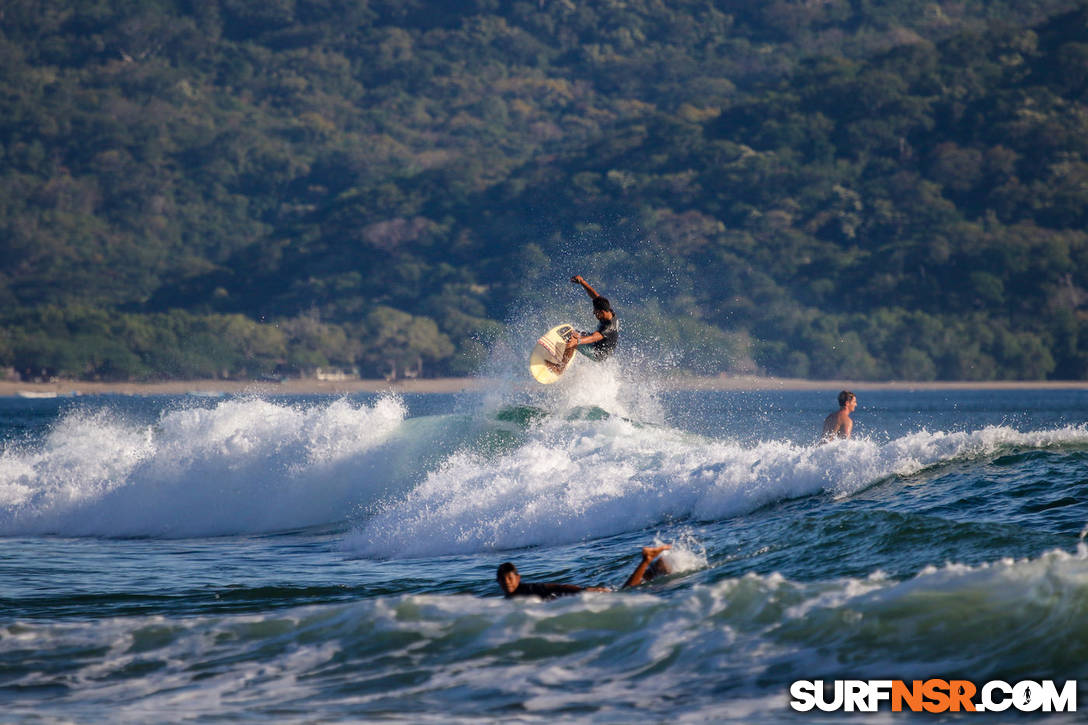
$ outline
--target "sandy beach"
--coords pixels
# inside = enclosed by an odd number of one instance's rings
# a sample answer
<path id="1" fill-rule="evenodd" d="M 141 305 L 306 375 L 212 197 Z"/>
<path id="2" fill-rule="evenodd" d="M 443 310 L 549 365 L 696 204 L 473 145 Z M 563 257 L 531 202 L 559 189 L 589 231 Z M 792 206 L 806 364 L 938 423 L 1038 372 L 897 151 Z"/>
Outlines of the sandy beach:
<path id="1" fill-rule="evenodd" d="M 302 395 L 309 394 L 345 394 L 361 392 L 451 393 L 482 388 L 488 381 L 475 378 L 434 378 L 405 380 L 390 382 L 383 379 L 364 379 L 337 381 L 327 381 L 312 379 L 291 379 L 280 383 L 260 381 L 230 380 L 194 380 L 151 382 L 104 382 L 61 380 L 38 383 L 0 381 L 0 396 L 26 396 L 115 394 L 146 395 L 215 394 L 239 394 Z"/>
<path id="2" fill-rule="evenodd" d="M 429 394 L 434 393 L 446 394 L 485 389 L 495 383 L 488 378 L 436 378 L 389 381 L 378 379 L 327 381 L 312 379 L 293 379 L 278 383 L 258 381 L 202 380 L 147 382 L 106 382 L 59 380 L 41 383 L 0 381 L 0 397 L 50 397 L 54 395 L 85 395 L 108 394 L 138 395 L 224 394 L 289 395 L 371 393 L 389 392 Z M 846 389 L 857 391 L 888 390 L 931 390 L 1088 389 L 1088 381 L 881 381 L 813 380 L 748 376 L 715 376 L 711 377 L 674 377 L 663 382 L 662 388 L 674 390 L 756 391 L 789 390 L 818 390 L 835 391 Z"/>

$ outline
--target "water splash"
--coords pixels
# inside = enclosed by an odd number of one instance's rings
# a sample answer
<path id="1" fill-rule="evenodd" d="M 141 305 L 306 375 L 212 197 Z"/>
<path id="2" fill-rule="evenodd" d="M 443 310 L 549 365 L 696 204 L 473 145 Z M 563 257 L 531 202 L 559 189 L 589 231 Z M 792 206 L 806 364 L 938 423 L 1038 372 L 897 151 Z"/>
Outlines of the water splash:
<path id="1" fill-rule="evenodd" d="M 268 531 L 344 520 L 345 512 L 387 493 L 386 485 L 398 475 L 384 464 L 396 451 L 385 450 L 405 424 L 406 408 L 397 398 L 382 398 L 370 407 L 343 400 L 307 407 L 283 405 L 256 399 L 229 400 L 209 409 L 198 408 L 164 412 L 155 425 L 130 424 L 107 410 L 71 413 L 63 417 L 36 449 L 6 448 L 0 454 L 0 533 L 126 536 L 189 536 Z"/>
<path id="2" fill-rule="evenodd" d="M 444 555 L 561 544 L 602 537 L 682 520 L 714 521 L 742 514 L 776 501 L 822 493 L 847 497 L 891 476 L 911 476 L 926 468 L 959 459 L 990 455 L 1014 445 L 1031 447 L 1088 443 L 1088 429 L 1081 427 L 1025 433 L 995 426 L 971 433 L 915 433 L 882 445 L 861 439 L 808 447 L 775 440 L 748 446 L 613 417 L 597 421 L 551 417 L 534 424 L 525 443 L 505 454 L 489 458 L 464 450 L 453 455 L 402 499 L 391 504 L 360 526 L 346 539 L 345 547 L 365 556 L 388 557 Z"/>

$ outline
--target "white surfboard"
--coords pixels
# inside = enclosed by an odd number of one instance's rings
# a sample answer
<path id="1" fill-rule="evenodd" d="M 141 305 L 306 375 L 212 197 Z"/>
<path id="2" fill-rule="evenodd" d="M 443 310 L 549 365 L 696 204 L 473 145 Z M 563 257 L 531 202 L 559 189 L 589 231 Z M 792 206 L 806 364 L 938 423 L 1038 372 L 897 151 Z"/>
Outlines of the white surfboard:
<path id="1" fill-rule="evenodd" d="M 558 365 L 562 363 L 567 341 L 574 332 L 573 326 L 565 323 L 552 328 L 539 338 L 530 356 L 529 367 L 531 373 L 536 380 L 544 385 L 556 382 L 560 377 L 562 373 L 558 372 L 547 364 Z M 568 369 L 579 356 L 575 354 L 567 364 Z"/>

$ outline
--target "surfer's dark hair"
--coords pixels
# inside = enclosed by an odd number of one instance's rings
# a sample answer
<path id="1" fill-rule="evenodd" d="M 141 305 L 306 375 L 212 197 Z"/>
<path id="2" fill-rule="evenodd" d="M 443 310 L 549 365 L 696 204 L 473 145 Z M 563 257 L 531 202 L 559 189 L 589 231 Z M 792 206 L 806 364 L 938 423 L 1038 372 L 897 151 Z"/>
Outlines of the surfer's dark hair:
<path id="1" fill-rule="evenodd" d="M 600 310 L 612 312 L 609 300 L 602 296 L 598 296 L 593 299 L 593 307 L 595 311 Z"/>
<path id="2" fill-rule="evenodd" d="M 498 567 L 497 574 L 497 581 L 502 582 L 506 575 L 511 572 L 517 574 L 516 566 L 510 562 L 505 562 Z"/>
<path id="3" fill-rule="evenodd" d="M 840 407 L 845 407 L 848 402 L 852 399 L 856 397 L 851 391 L 844 390 L 839 393 L 838 398 L 838 403 Z"/>

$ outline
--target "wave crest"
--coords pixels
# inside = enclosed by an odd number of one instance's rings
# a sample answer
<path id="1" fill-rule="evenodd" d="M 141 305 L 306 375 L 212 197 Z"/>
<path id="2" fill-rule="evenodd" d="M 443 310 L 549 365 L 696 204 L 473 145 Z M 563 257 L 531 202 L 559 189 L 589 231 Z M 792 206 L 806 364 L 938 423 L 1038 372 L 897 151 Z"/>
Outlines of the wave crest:
<path id="1" fill-rule="evenodd" d="M 390 476 L 382 470 L 378 449 L 387 444 L 404 424 L 407 410 L 398 398 L 382 398 L 369 407 L 342 399 L 323 405 L 296 407 L 255 399 L 229 400 L 209 409 L 197 408 L 164 412 L 155 425 L 133 425 L 117 418 L 111 411 L 75 412 L 62 417 L 36 449 L 12 448 L 0 452 L 0 533 L 7 535 L 44 534 L 122 536 L 197 536 L 268 531 L 343 521 L 345 512 L 382 496 Z"/>
<path id="2" fill-rule="evenodd" d="M 746 446 L 612 417 L 596 421 L 566 420 L 552 416 L 532 428 L 525 443 L 511 452 L 489 458 L 468 450 L 455 453 L 398 502 L 392 502 L 348 537 L 345 547 L 368 557 L 426 556 L 560 544 L 607 536 L 679 520 L 713 521 L 745 513 L 776 501 L 821 493 L 845 497 L 893 476 L 910 476 L 932 466 L 963 459 L 989 456 L 1017 447 L 1031 448 L 1088 444 L 1088 429 L 1082 426 L 1025 433 L 1004 427 L 990 427 L 970 433 L 919 432 L 882 444 L 860 439 L 813 446 L 773 441 Z"/>

